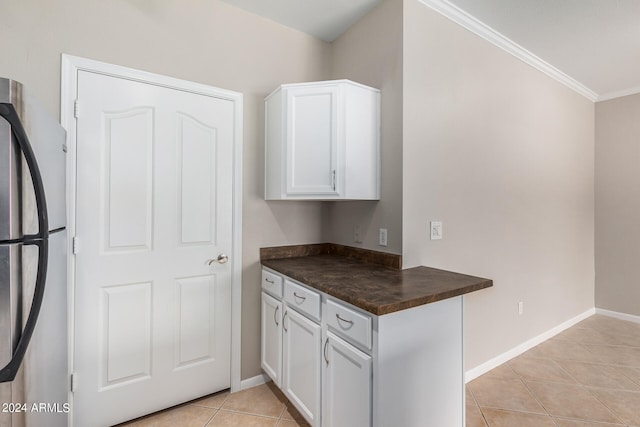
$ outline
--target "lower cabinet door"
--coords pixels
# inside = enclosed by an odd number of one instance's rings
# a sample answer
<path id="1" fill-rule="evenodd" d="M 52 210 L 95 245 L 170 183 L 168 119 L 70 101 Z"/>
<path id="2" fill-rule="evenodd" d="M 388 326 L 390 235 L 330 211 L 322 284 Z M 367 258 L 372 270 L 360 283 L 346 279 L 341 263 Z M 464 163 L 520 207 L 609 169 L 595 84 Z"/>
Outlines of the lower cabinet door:
<path id="1" fill-rule="evenodd" d="M 327 332 L 324 344 L 323 353 L 324 359 L 322 364 L 324 381 L 323 396 L 323 410 L 322 415 L 323 427 L 367 427 L 371 426 L 372 406 L 372 362 L 371 357 L 330 332 Z"/>
<path id="2" fill-rule="evenodd" d="M 263 369 L 271 378 L 275 384 L 279 387 L 281 386 L 282 360 L 282 303 L 264 292 L 262 292 L 261 317 L 261 365 Z"/>
<path id="3" fill-rule="evenodd" d="M 287 306 L 283 319 L 283 383 L 281 388 L 287 397 L 312 426 L 319 426 L 321 390 L 321 351 L 322 337 L 320 325 L 308 319 L 291 308 Z"/>

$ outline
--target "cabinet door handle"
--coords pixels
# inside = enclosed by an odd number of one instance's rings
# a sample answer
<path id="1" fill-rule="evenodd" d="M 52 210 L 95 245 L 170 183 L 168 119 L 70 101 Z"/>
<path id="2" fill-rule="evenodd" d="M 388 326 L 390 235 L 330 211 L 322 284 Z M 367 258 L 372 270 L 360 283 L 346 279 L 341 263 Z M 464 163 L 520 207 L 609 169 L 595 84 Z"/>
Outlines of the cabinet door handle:
<path id="1" fill-rule="evenodd" d="M 274 319 L 276 326 L 279 326 L 279 324 L 277 320 L 277 314 L 279 310 L 279 306 L 276 306 L 276 308 L 274 312 Z"/>
<path id="2" fill-rule="evenodd" d="M 337 190 L 336 189 L 336 171 L 335 168 L 332 172 L 332 179 L 333 191 Z"/>
<path id="3" fill-rule="evenodd" d="M 340 315 L 336 313 L 336 318 L 340 321 L 347 323 L 351 325 L 353 325 L 354 322 L 351 320 L 345 319 L 339 316 Z"/>
<path id="4" fill-rule="evenodd" d="M 305 301 L 306 299 L 306 297 L 297 295 L 297 294 L 298 293 L 294 292 L 293 296 L 301 300 L 301 303 Z"/>
<path id="5" fill-rule="evenodd" d="M 285 311 L 282 319 L 283 324 L 283 328 L 285 332 L 288 332 L 288 330 L 285 325 L 285 319 L 288 313 L 288 311 Z"/>
<path id="6" fill-rule="evenodd" d="M 272 284 L 276 283 L 272 280 L 271 281 L 268 277 L 264 279 L 266 280 L 265 281 Z"/>
<path id="7" fill-rule="evenodd" d="M 324 346 L 323 354 L 324 352 L 324 358 L 327 365 L 329 364 L 329 361 L 327 355 L 328 338 L 327 336 Z"/>

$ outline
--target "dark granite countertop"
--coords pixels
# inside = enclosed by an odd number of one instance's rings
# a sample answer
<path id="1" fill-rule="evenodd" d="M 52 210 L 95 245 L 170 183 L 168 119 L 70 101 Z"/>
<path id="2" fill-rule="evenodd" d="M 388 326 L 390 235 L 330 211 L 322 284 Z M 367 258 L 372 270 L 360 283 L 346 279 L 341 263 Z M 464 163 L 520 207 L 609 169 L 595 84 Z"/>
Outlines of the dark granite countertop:
<path id="1" fill-rule="evenodd" d="M 493 286 L 492 280 L 428 267 L 417 267 L 403 270 L 386 266 L 369 256 L 354 256 L 344 247 L 340 250 L 335 250 L 336 245 L 330 245 L 331 249 L 324 250 L 329 246 L 306 245 L 293 247 L 269 248 L 261 250 L 261 261 L 262 265 L 318 290 L 376 315 L 382 315 L 425 304 L 431 303 Z M 368 255 L 380 253 L 365 251 Z M 283 250 L 283 248 L 296 248 L 296 250 Z"/>

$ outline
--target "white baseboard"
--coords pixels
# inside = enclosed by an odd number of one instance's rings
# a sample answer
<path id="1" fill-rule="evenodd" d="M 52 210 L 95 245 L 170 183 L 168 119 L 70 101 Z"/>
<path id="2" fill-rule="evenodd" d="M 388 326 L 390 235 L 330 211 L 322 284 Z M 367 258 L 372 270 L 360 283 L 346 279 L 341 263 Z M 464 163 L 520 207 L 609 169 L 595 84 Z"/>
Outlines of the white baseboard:
<path id="1" fill-rule="evenodd" d="M 465 384 L 475 379 L 491 370 L 516 357 L 552 337 L 596 313 L 596 309 L 592 308 L 571 319 L 570 319 L 555 327 L 499 355 L 480 365 L 465 372 Z"/>
<path id="2" fill-rule="evenodd" d="M 596 314 L 600 314 L 606 316 L 628 321 L 636 323 L 640 323 L 640 316 L 633 315 L 619 312 L 596 308 L 595 311 Z"/>
<path id="3" fill-rule="evenodd" d="M 241 380 L 240 384 L 240 388 L 238 391 L 244 390 L 250 388 L 260 385 L 264 384 L 269 381 L 271 381 L 271 379 L 265 374 L 261 374 L 250 378 L 242 380 Z"/>

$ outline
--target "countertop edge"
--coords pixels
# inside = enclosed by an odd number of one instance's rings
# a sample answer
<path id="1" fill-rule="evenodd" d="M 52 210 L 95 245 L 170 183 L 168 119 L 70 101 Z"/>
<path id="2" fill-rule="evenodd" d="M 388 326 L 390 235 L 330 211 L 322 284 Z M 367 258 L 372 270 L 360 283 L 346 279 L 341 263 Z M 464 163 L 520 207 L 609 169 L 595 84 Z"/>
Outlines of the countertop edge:
<path id="1" fill-rule="evenodd" d="M 430 293 L 428 292 L 421 296 L 411 298 L 404 301 L 395 301 L 388 303 L 374 304 L 366 301 L 351 292 L 341 292 L 334 287 L 324 284 L 323 280 L 303 275 L 277 265 L 278 258 L 264 259 L 261 262 L 263 266 L 293 279 L 310 287 L 375 315 L 380 316 L 444 300 L 491 287 L 493 286 L 493 280 L 429 267 L 416 267 L 405 270 L 391 270 L 401 274 L 413 270 L 417 272 L 423 269 L 440 272 L 449 275 L 453 274 L 459 276 L 467 281 L 471 280 L 473 283 L 464 284 L 454 288 Z M 367 262 L 361 261 L 364 265 Z M 303 256 L 301 259 L 307 258 Z"/>

